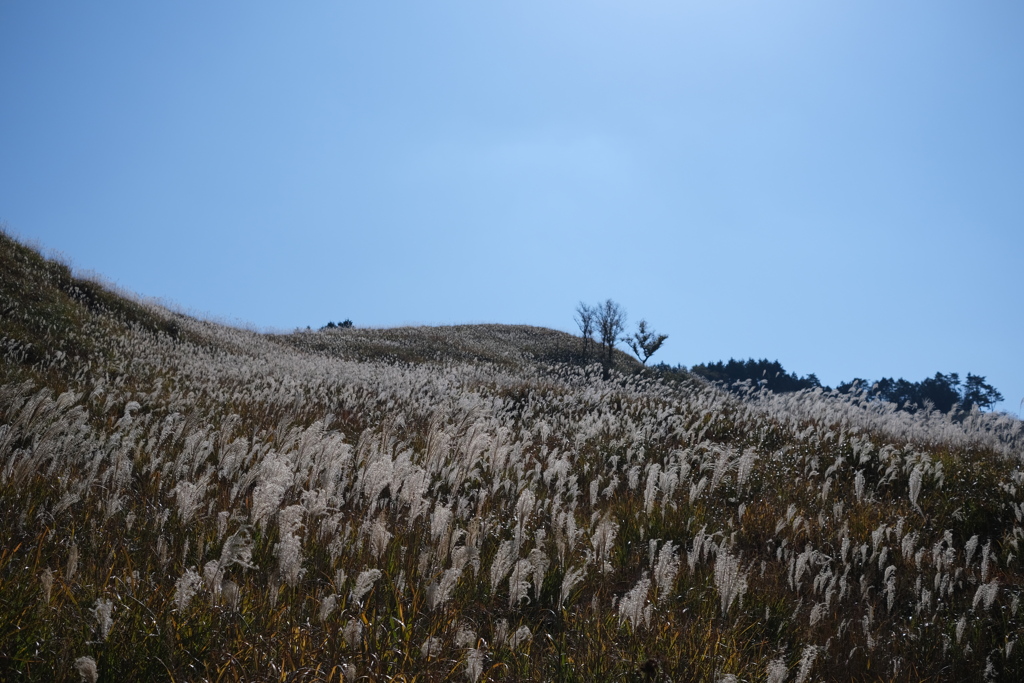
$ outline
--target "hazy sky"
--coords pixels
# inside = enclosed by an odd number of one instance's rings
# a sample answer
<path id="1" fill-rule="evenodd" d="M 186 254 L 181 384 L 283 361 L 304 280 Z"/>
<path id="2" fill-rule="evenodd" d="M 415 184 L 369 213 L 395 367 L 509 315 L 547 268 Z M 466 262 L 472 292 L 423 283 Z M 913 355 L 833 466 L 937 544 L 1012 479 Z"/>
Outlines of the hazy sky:
<path id="1" fill-rule="evenodd" d="M 766 357 L 831 384 L 854 377 L 923 379 L 937 371 L 984 374 L 1008 399 L 1001 407 L 1016 412 L 1024 393 L 1024 8 L 1020 1 L 739 1 L 481 0 L 414 2 L 110 1 L 0 0 L 0 217 L 10 231 L 134 291 L 210 317 L 287 330 L 350 318 L 359 326 L 487 322 L 526 323 L 572 331 L 575 303 L 612 298 L 671 338 L 654 360 L 688 365 L 727 358 Z"/>

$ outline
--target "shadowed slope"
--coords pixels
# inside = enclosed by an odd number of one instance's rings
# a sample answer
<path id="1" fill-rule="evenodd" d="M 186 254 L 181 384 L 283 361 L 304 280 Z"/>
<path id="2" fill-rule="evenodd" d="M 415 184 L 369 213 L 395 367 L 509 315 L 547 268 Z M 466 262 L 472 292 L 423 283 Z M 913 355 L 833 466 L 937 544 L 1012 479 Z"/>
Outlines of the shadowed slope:
<path id="1" fill-rule="evenodd" d="M 10 378 L 13 373 L 40 369 L 61 361 L 64 367 L 99 360 L 98 337 L 118 335 L 128 328 L 141 329 L 178 339 L 182 332 L 173 315 L 158 308 L 131 300 L 90 279 L 75 277 L 67 265 L 44 257 L 0 230 L 0 344 L 9 362 L 0 367 L 0 379 Z"/>

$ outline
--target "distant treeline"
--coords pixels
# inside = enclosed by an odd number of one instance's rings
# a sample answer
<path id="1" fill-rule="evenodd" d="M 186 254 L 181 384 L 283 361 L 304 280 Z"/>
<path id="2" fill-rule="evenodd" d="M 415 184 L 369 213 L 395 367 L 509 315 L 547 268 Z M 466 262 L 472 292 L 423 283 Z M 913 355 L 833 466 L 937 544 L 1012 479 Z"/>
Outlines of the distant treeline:
<path id="1" fill-rule="evenodd" d="M 961 410 L 970 411 L 975 405 L 981 409 L 990 408 L 1004 398 L 1000 392 L 985 381 L 985 377 L 968 373 L 966 381 L 961 383 L 958 373 L 943 374 L 937 372 L 934 377 L 913 383 L 903 379 L 884 378 L 874 383 L 859 379 L 838 385 L 837 389 L 841 392 L 846 393 L 857 388 L 868 390 L 868 394 L 897 404 L 899 409 L 912 412 L 923 407 L 929 407 L 942 412 L 950 412 L 957 404 Z"/>
<path id="2" fill-rule="evenodd" d="M 711 381 L 722 383 L 728 386 L 749 380 L 753 386 L 758 386 L 779 393 L 791 392 L 823 386 L 813 373 L 801 378 L 794 373 L 787 373 L 778 361 L 759 360 L 749 359 L 745 361 L 730 359 L 726 364 L 721 361 L 693 366 L 689 371 Z"/>
<path id="3" fill-rule="evenodd" d="M 858 378 L 840 384 L 836 389 L 840 392 L 865 391 L 869 397 L 896 403 L 898 409 L 913 412 L 925 407 L 947 413 L 956 407 L 967 412 L 975 406 L 981 409 L 989 409 L 1004 398 L 1001 393 L 985 381 L 985 377 L 968 373 L 966 381 L 962 382 L 958 373 L 938 373 L 917 383 L 902 379 L 884 378 L 875 382 Z M 779 393 L 818 388 L 828 390 L 813 373 L 801 377 L 793 373 L 787 373 L 778 361 L 748 359 L 744 361 L 731 359 L 727 362 L 721 361 L 693 366 L 689 369 L 691 373 L 738 391 L 745 386 L 759 387 Z"/>

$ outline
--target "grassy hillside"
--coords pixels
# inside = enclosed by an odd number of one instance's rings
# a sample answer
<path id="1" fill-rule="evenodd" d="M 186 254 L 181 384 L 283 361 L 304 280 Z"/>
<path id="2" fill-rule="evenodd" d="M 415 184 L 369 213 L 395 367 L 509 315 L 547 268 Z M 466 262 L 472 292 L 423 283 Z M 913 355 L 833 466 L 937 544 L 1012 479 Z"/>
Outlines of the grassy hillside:
<path id="1" fill-rule="evenodd" d="M 499 326 L 349 330 L 263 335 L 204 322 L 120 297 L 0 235 L 0 680 L 104 680 L 249 681 L 520 680 L 603 681 L 1022 680 L 1021 539 L 1024 535 L 1024 431 L 1015 417 L 976 413 L 959 422 L 937 413 L 897 413 L 884 404 L 819 391 L 737 397 L 692 378 L 657 379 L 621 356 L 611 381 L 578 362 L 578 338 L 540 328 Z"/>
<path id="2" fill-rule="evenodd" d="M 384 329 L 342 328 L 273 337 L 279 342 L 301 350 L 351 360 L 419 363 L 445 361 L 468 362 L 486 362 L 511 369 L 536 363 L 551 364 L 584 364 L 582 340 L 569 334 L 548 329 L 522 325 L 502 325 L 488 324 L 432 327 L 408 327 Z M 640 364 L 635 358 L 616 350 L 616 363 L 622 371 L 639 370 Z"/>

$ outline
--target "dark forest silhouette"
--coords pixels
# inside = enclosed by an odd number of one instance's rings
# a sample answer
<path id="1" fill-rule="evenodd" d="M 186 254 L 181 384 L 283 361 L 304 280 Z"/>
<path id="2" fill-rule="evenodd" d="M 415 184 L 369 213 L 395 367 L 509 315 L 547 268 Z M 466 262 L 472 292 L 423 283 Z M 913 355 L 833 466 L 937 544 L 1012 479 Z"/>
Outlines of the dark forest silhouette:
<path id="1" fill-rule="evenodd" d="M 966 381 L 961 382 L 959 373 L 944 374 L 937 372 L 934 376 L 914 383 L 904 379 L 884 378 L 874 382 L 858 378 L 840 384 L 836 390 L 842 393 L 864 391 L 869 398 L 895 403 L 898 409 L 913 412 L 922 409 L 932 409 L 947 413 L 955 409 L 968 412 L 975 406 L 982 410 L 991 408 L 1003 399 L 1002 394 L 981 376 L 968 373 Z M 778 361 L 748 359 L 744 361 L 731 359 L 727 362 L 720 361 L 692 366 L 690 372 L 706 379 L 737 390 L 755 387 L 781 393 L 817 388 L 828 390 L 813 373 L 801 377 L 792 372 L 788 373 Z"/>

